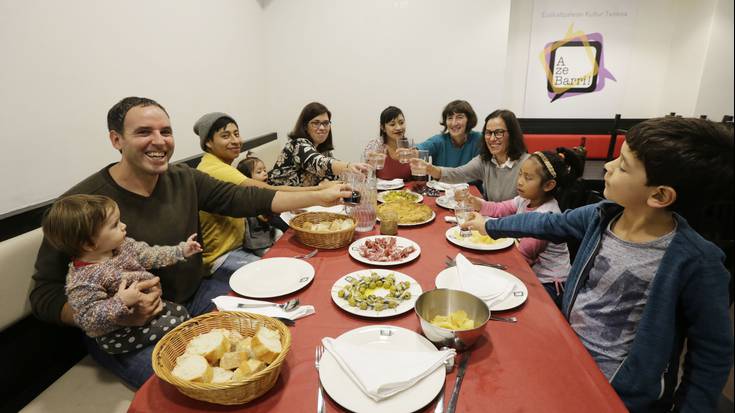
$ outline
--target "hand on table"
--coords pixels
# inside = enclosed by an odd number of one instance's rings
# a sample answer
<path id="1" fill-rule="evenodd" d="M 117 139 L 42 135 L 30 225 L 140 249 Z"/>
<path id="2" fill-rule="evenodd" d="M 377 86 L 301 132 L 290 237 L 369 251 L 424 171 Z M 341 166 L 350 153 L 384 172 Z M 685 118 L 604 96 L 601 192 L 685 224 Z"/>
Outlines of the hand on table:
<path id="1" fill-rule="evenodd" d="M 485 223 L 486 219 L 480 214 L 476 212 L 472 212 L 469 219 L 465 223 L 460 226 L 463 230 L 465 229 L 476 230 L 482 235 L 487 235 L 485 227 Z"/>

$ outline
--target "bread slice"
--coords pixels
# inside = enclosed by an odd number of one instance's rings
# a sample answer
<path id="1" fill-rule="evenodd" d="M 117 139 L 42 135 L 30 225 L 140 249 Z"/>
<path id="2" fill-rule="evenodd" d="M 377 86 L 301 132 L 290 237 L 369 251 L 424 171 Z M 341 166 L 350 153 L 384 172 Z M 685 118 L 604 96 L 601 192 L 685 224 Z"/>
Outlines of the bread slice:
<path id="1" fill-rule="evenodd" d="M 235 350 L 235 351 L 240 352 L 247 352 L 249 358 L 254 358 L 255 356 L 252 351 L 252 337 L 247 337 L 237 343 Z"/>
<path id="2" fill-rule="evenodd" d="M 211 381 L 213 376 L 213 370 L 206 359 L 203 356 L 194 354 L 185 354 L 177 358 L 175 367 L 172 371 L 173 375 L 183 380 L 206 383 Z"/>
<path id="3" fill-rule="evenodd" d="M 282 348 L 279 331 L 271 330 L 263 326 L 260 326 L 252 340 L 252 350 L 254 357 L 270 365 L 281 352 Z"/>
<path id="4" fill-rule="evenodd" d="M 244 339 L 240 332 L 233 330 L 229 330 L 222 328 L 218 328 L 210 331 L 214 332 L 222 332 L 228 339 L 230 343 L 230 349 L 227 351 L 235 351 L 235 347 L 238 343 Z"/>
<path id="5" fill-rule="evenodd" d="M 230 370 L 224 369 L 220 367 L 212 367 L 213 375 L 211 383 L 224 383 L 232 381 L 234 373 Z"/>
<path id="6" fill-rule="evenodd" d="M 236 351 L 224 353 L 220 361 L 219 367 L 230 370 L 238 368 L 243 361 L 247 361 L 249 357 L 249 352 L 245 351 Z"/>
<path id="7" fill-rule="evenodd" d="M 233 380 L 243 380 L 252 375 L 264 369 L 267 366 L 262 361 L 255 359 L 248 359 L 250 360 L 243 361 L 240 365 L 234 372 L 233 376 Z"/>
<path id="8" fill-rule="evenodd" d="M 226 352 L 230 350 L 230 344 L 228 338 L 220 331 L 210 331 L 210 332 L 199 335 L 190 341 L 186 348 L 185 353 L 196 354 L 200 355 L 206 358 L 211 364 L 215 364 L 222 356 Z"/>

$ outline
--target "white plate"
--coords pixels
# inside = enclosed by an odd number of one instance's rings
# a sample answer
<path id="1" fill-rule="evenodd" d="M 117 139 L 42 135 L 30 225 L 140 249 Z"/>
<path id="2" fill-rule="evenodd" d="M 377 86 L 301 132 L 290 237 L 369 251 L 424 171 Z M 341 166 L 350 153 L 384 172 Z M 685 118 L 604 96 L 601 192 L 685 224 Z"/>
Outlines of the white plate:
<path id="1" fill-rule="evenodd" d="M 492 311 L 502 311 L 514 308 L 524 303 L 528 296 L 528 290 L 524 283 L 519 279 L 513 275 L 505 271 L 490 267 L 484 266 L 475 266 L 479 271 L 484 273 L 489 277 L 501 277 L 509 280 L 515 284 L 514 290 L 505 300 L 494 303 L 490 309 Z M 435 280 L 436 288 L 461 289 L 457 275 L 456 267 L 450 267 L 441 271 L 437 276 Z"/>
<path id="2" fill-rule="evenodd" d="M 443 388 L 446 373 L 444 368 L 438 368 L 413 386 L 386 399 L 376 402 L 365 395 L 339 365 L 329 352 L 325 351 L 320 362 L 319 377 L 324 388 L 331 398 L 343 407 L 357 413 L 369 412 L 374 413 L 401 412 L 411 412 L 416 411 L 429 404 Z M 400 352 L 438 351 L 434 345 L 422 336 L 410 330 L 395 326 L 375 325 L 362 327 L 346 332 L 336 338 L 337 341 L 374 348 Z M 381 360 L 376 360 L 377 365 L 381 364 Z M 391 366 L 381 366 L 385 370 Z"/>
<path id="3" fill-rule="evenodd" d="M 376 186 L 378 190 L 390 190 L 402 188 L 405 185 L 403 181 L 396 183 L 392 183 L 391 181 L 387 180 L 380 180 L 380 178 L 377 182 Z"/>
<path id="4" fill-rule="evenodd" d="M 430 188 L 432 188 L 440 191 L 444 191 L 448 188 L 450 188 L 456 185 L 457 184 L 451 184 L 433 180 L 432 180 L 426 183 L 426 185 Z"/>
<path id="5" fill-rule="evenodd" d="M 406 238 L 395 236 L 377 235 L 375 236 L 371 236 L 359 239 L 353 242 L 348 249 L 350 256 L 359 261 L 371 265 L 382 266 L 399 265 L 414 260 L 419 256 L 421 251 L 420 247 L 417 243 Z M 359 248 L 361 246 L 368 240 L 373 240 L 378 238 L 396 238 L 396 246 L 404 247 L 413 246 L 416 250 L 403 259 L 396 261 L 374 261 L 360 255 Z"/>
<path id="6" fill-rule="evenodd" d="M 506 248 L 514 244 L 514 238 L 503 238 L 497 239 L 495 243 L 490 244 L 474 243 L 469 240 L 458 236 L 459 226 L 449 228 L 444 235 L 451 243 L 469 249 L 486 251 L 493 250 L 498 250 Z"/>
<path id="7" fill-rule="evenodd" d="M 230 278 L 230 289 L 243 296 L 257 298 L 277 297 L 294 292 L 309 284 L 314 277 L 315 271 L 312 265 L 303 260 L 284 257 L 276 257 L 263 259 L 249 263 L 235 271 Z"/>
<path id="8" fill-rule="evenodd" d="M 315 206 L 309 207 L 302 209 L 306 212 L 323 212 L 344 213 L 344 205 L 336 205 L 331 207 Z M 287 211 L 280 214 L 280 217 L 285 221 L 283 222 L 289 223 L 296 215 L 289 211 Z"/>
<path id="9" fill-rule="evenodd" d="M 384 269 L 366 269 L 347 274 L 336 281 L 331 288 L 331 296 L 334 302 L 342 309 L 350 313 L 361 316 L 375 318 L 383 318 L 390 317 L 407 312 L 413 309 L 415 301 L 422 292 L 422 290 L 419 283 L 411 277 L 405 274 L 395 271 Z M 362 275 L 370 275 L 371 272 L 375 272 L 382 276 L 386 276 L 391 273 L 395 275 L 396 282 L 409 281 L 411 284 L 408 291 L 411 291 L 411 298 L 400 303 L 396 308 L 379 311 L 371 310 L 362 310 L 357 307 L 350 307 L 347 300 L 340 298 L 337 294 L 340 289 L 350 283 L 345 279 L 349 276 L 357 278 Z"/>
<path id="10" fill-rule="evenodd" d="M 457 204 L 455 200 L 450 198 L 446 196 L 440 196 L 442 197 L 437 197 L 435 201 L 437 205 L 444 208 L 453 210 L 456 205 Z"/>
<path id="11" fill-rule="evenodd" d="M 384 200 L 384 196 L 392 192 L 400 192 L 398 191 L 386 191 L 378 193 L 377 198 L 378 201 L 383 203 L 387 201 Z M 412 202 L 416 203 L 420 203 L 423 199 L 423 195 L 416 193 L 412 191 L 404 191 L 402 192 L 407 192 L 416 196 L 417 197 L 415 201 Z"/>

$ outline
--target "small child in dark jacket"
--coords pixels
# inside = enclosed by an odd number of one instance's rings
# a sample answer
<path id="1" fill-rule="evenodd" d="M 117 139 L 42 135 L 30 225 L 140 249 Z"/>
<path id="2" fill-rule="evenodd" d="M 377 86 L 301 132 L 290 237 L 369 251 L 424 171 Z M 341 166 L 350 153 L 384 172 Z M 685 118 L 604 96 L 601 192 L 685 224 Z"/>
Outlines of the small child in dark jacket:
<path id="1" fill-rule="evenodd" d="M 244 237 L 244 247 L 250 250 L 258 256 L 263 256 L 268 250 L 283 234 L 281 230 L 274 227 L 270 224 L 271 217 L 266 217 L 261 215 L 256 217 L 247 217 L 247 233 Z M 262 182 L 266 182 L 268 175 L 264 162 L 256 157 L 249 156 L 238 163 L 237 169 L 247 177 Z"/>

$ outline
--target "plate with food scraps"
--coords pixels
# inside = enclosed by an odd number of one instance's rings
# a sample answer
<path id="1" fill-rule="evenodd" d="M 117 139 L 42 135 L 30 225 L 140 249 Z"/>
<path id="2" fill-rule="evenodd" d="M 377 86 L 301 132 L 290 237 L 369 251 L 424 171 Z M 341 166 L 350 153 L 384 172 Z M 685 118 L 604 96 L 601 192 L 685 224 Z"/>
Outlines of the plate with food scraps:
<path id="1" fill-rule="evenodd" d="M 486 235 L 481 235 L 477 230 L 472 230 L 472 235 L 468 237 L 462 237 L 458 226 L 449 228 L 444 235 L 451 243 L 468 249 L 488 251 L 489 250 L 498 250 L 506 248 L 513 245 L 515 240 L 512 238 L 504 238 L 494 239 Z"/>
<path id="2" fill-rule="evenodd" d="M 419 203 L 423 200 L 423 196 L 417 193 L 411 191 L 405 190 L 392 190 L 378 193 L 377 198 L 378 201 L 384 203 L 405 201 L 410 202 Z"/>
<path id="3" fill-rule="evenodd" d="M 370 269 L 352 272 L 338 279 L 331 288 L 331 296 L 336 305 L 345 311 L 360 316 L 374 318 L 385 318 L 405 313 L 413 309 L 415 301 L 422 292 L 420 284 L 413 278 L 400 272 L 384 269 Z"/>
<path id="4" fill-rule="evenodd" d="M 348 249 L 350 256 L 357 260 L 366 264 L 377 266 L 384 266 L 397 265 L 412 261 L 420 255 L 421 251 L 420 246 L 415 242 L 403 237 L 377 235 L 358 239 L 351 244 Z"/>
<path id="5" fill-rule="evenodd" d="M 446 196 L 443 196 L 436 198 L 436 204 L 441 207 L 448 209 L 453 209 L 456 207 L 457 203 L 454 199 Z"/>

